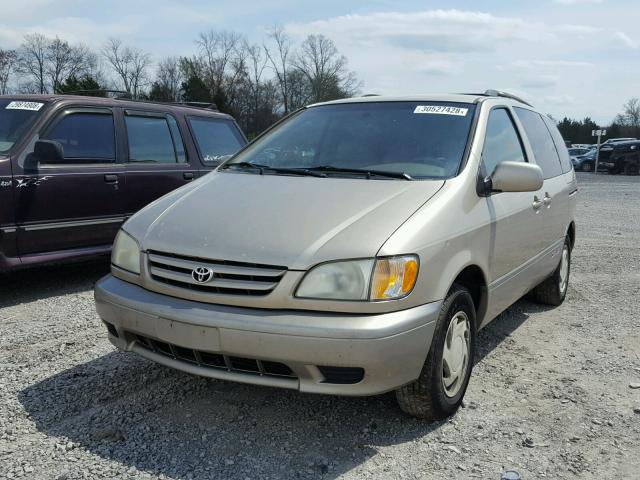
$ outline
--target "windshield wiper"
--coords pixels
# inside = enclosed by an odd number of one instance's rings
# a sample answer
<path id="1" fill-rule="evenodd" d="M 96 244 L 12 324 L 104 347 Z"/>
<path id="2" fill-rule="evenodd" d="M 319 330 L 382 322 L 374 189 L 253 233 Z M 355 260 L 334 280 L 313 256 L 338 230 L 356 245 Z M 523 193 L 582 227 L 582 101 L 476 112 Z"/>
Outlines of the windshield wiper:
<path id="1" fill-rule="evenodd" d="M 307 170 L 314 171 L 329 172 L 344 173 L 361 174 L 366 175 L 368 179 L 372 176 L 378 176 L 390 178 L 394 178 L 408 180 L 415 180 L 412 176 L 405 172 L 385 171 L 381 170 L 363 169 L 346 168 L 329 165 L 323 165 L 319 166 L 311 167 Z"/>
<path id="2" fill-rule="evenodd" d="M 222 166 L 221 168 L 224 169 L 235 167 L 243 169 L 251 169 L 249 168 L 257 169 L 261 175 L 266 171 L 269 171 L 277 173 L 290 174 L 325 178 L 328 175 L 305 168 L 296 168 L 274 167 L 248 162 L 234 162 Z"/>

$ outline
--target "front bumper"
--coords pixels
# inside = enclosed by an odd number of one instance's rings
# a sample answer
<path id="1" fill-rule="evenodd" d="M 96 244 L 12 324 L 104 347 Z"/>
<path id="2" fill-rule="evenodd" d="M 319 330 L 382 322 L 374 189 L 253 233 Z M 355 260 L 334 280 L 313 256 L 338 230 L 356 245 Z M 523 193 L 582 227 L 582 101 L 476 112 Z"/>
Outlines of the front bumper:
<path id="1" fill-rule="evenodd" d="M 295 389 L 306 392 L 347 395 L 374 395 L 395 389 L 416 379 L 420 373 L 430 347 L 441 302 L 434 302 L 406 310 L 389 313 L 360 315 L 323 312 L 258 309 L 209 304 L 180 299 L 152 292 L 108 275 L 96 283 L 95 294 L 97 312 L 110 328 L 109 339 L 118 349 L 135 352 L 158 363 L 194 374 L 225 380 Z M 234 368 L 227 358 L 237 358 L 276 363 L 287 365 L 292 375 L 282 376 L 265 374 L 263 370 L 252 372 Z M 332 383 L 323 367 L 364 369 L 364 376 L 355 383 Z M 178 352 L 183 350 L 215 353 L 226 360 L 226 368 L 212 368 L 201 363 L 197 353 L 195 361 L 186 361 Z M 172 345 L 170 353 L 155 350 L 144 343 L 144 338 Z"/>

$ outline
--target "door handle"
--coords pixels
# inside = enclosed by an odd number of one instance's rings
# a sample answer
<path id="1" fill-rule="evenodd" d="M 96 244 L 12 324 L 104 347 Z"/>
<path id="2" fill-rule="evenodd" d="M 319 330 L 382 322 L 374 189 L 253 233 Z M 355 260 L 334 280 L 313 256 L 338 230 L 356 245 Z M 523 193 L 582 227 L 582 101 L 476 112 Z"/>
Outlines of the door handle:
<path id="1" fill-rule="evenodd" d="M 107 183 L 118 183 L 118 175 L 116 174 L 105 174 L 104 177 L 104 181 Z"/>
<path id="2" fill-rule="evenodd" d="M 183 178 L 186 180 L 191 180 L 195 177 L 194 176 L 193 172 L 184 172 L 183 174 Z"/>
<path id="3" fill-rule="evenodd" d="M 544 204 L 544 202 L 540 200 L 539 200 L 537 196 L 534 196 L 534 200 L 532 204 L 534 211 L 535 209 L 537 214 L 538 212 L 538 211 Z"/>
<path id="4" fill-rule="evenodd" d="M 547 191 L 543 200 L 544 205 L 548 208 L 550 207 L 552 199 L 551 198 L 548 193 Z"/>

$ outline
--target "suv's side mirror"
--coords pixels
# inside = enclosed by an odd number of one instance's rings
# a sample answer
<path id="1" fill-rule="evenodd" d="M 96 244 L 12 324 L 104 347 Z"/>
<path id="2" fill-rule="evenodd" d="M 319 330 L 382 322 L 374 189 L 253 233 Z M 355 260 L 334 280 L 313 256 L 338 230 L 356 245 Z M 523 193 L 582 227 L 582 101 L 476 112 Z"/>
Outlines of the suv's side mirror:
<path id="1" fill-rule="evenodd" d="M 38 163 L 64 163 L 64 152 L 63 147 L 59 142 L 50 140 L 39 140 L 35 142 L 33 155 Z"/>
<path id="2" fill-rule="evenodd" d="M 523 162 L 505 161 L 498 164 L 490 178 L 491 192 L 529 192 L 539 190 L 543 185 L 544 180 L 542 169 L 537 165 Z"/>

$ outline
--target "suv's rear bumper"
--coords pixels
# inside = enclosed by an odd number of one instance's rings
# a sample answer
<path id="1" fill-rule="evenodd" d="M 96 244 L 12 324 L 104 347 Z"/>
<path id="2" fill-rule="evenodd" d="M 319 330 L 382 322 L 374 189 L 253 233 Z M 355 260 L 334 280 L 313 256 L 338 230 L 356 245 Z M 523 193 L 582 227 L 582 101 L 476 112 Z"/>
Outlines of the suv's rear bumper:
<path id="1" fill-rule="evenodd" d="M 119 336 L 109 335 L 110 341 L 120 349 L 132 351 L 165 365 L 195 374 L 221 379 L 296 389 L 307 392 L 349 395 L 371 395 L 386 392 L 415 380 L 419 375 L 429 349 L 441 303 L 436 302 L 406 310 L 376 315 L 364 315 L 240 308 L 189 301 L 158 294 L 108 275 L 96 283 L 95 294 L 97 310 L 102 319 L 113 326 Z M 146 348 L 136 338 L 136 334 L 187 349 L 284 364 L 294 372 L 296 378 L 279 377 L 211 367 L 170 357 Z M 356 384 L 327 383 L 318 366 L 364 368 L 364 378 Z"/>

